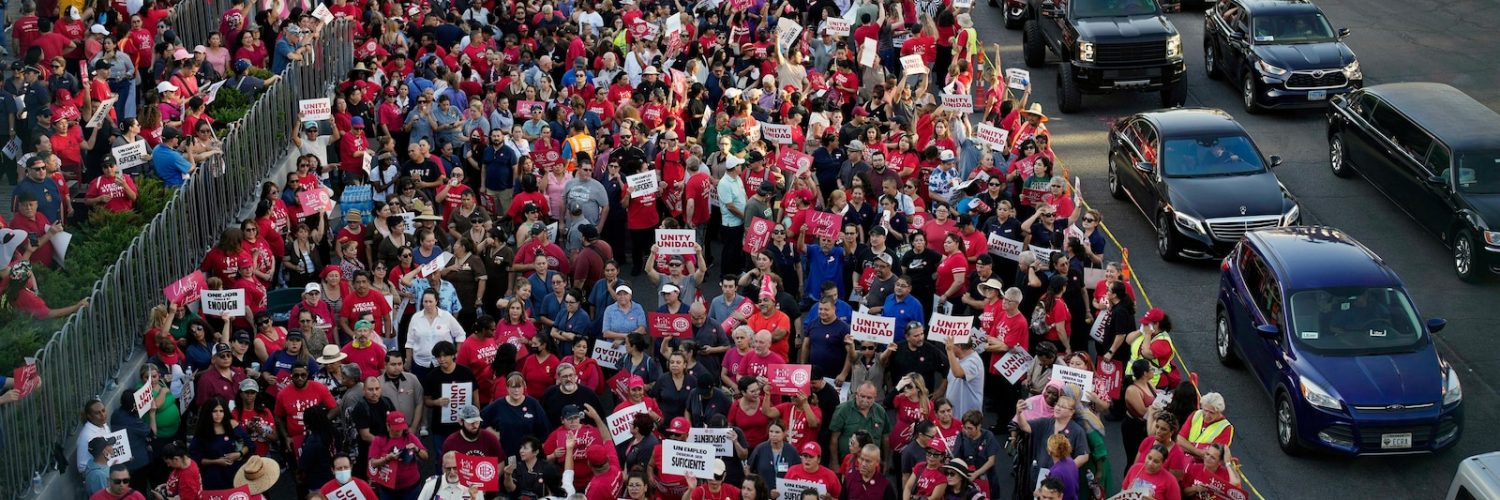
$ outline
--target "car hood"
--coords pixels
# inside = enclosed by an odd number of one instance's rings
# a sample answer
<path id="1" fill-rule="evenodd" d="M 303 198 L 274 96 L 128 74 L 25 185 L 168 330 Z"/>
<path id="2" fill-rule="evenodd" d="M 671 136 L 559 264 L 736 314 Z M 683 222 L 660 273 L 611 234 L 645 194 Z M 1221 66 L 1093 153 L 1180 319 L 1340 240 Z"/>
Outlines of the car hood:
<path id="1" fill-rule="evenodd" d="M 1315 367 L 1320 385 L 1329 390 L 1348 405 L 1377 406 L 1393 404 L 1408 404 L 1439 403 L 1442 398 L 1442 371 L 1430 342 L 1425 342 L 1417 352 L 1360 356 L 1339 356 L 1305 355 L 1303 360 L 1306 367 Z"/>
<path id="2" fill-rule="evenodd" d="M 1285 196 L 1275 175 L 1269 172 L 1256 174 L 1231 176 L 1188 178 L 1165 178 L 1170 200 L 1175 210 L 1202 219 L 1255 216 L 1281 216 L 1284 212 Z"/>
<path id="3" fill-rule="evenodd" d="M 1140 15 L 1136 16 L 1095 17 L 1074 20 L 1080 39 L 1096 43 L 1121 42 L 1145 42 L 1166 40 L 1170 36 L 1177 33 L 1176 29 L 1165 17 L 1154 15 Z"/>
<path id="4" fill-rule="evenodd" d="M 1354 54 L 1343 42 L 1328 42 L 1326 43 L 1290 44 L 1280 45 L 1255 45 L 1254 50 L 1258 57 L 1274 66 L 1290 70 L 1334 70 L 1341 69 L 1356 60 Z"/>
<path id="5" fill-rule="evenodd" d="M 1476 194 L 1464 193 L 1463 198 L 1469 206 L 1485 223 L 1489 231 L 1500 231 L 1500 195 L 1494 194 Z"/>

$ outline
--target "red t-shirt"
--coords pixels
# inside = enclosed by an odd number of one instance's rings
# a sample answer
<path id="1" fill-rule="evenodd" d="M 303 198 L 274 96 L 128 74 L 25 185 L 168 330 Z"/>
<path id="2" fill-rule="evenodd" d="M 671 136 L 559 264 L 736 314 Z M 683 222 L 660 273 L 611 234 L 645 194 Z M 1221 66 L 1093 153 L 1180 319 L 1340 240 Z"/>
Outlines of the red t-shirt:
<path id="1" fill-rule="evenodd" d="M 357 478 L 351 478 L 350 481 L 354 483 L 365 499 L 372 499 L 379 498 L 375 493 L 368 483 L 361 479 Z M 337 480 L 330 480 L 320 488 L 320 493 L 326 498 L 332 498 L 332 493 L 344 485 L 337 482 Z"/>
<path id="2" fill-rule="evenodd" d="M 1231 483 L 1228 467 L 1221 465 L 1216 472 L 1208 472 L 1200 462 L 1189 465 L 1181 480 L 1181 484 L 1184 488 L 1194 486 L 1207 489 L 1199 493 L 1198 500 L 1215 500 L 1233 498 L 1245 498 L 1243 489 Z M 1237 492 L 1239 495 L 1231 495 L 1231 492 Z"/>
<path id="3" fill-rule="evenodd" d="M 303 417 L 303 411 L 313 406 L 321 404 L 330 409 L 336 408 L 337 403 L 327 388 L 321 383 L 310 379 L 305 387 L 299 388 L 293 383 L 280 391 L 276 399 L 275 413 L 277 417 L 285 419 L 287 426 L 287 432 L 293 439 L 294 448 L 300 450 L 305 428 Z"/>
<path id="4" fill-rule="evenodd" d="M 966 256 L 959 251 L 945 257 L 940 263 L 937 269 L 936 284 L 935 292 L 940 295 L 947 291 L 955 282 L 957 274 L 968 272 L 968 262 Z M 961 289 L 952 297 L 956 298 L 965 292 Z M 928 227 L 932 227 L 933 223 L 929 222 Z"/>
<path id="5" fill-rule="evenodd" d="M 1143 489 L 1151 492 L 1150 498 L 1157 500 L 1181 500 L 1180 487 L 1175 477 L 1164 467 L 1154 474 L 1145 472 L 1145 464 L 1138 464 L 1131 467 L 1122 485 L 1122 489 Z"/>
<path id="6" fill-rule="evenodd" d="M 770 365 L 787 363 L 785 357 L 773 350 L 762 356 L 752 350 L 752 351 L 745 355 L 739 366 L 738 375 L 745 376 L 763 377 L 768 375 Z"/>
<path id="7" fill-rule="evenodd" d="M 638 198 L 630 199 L 628 193 L 622 191 L 622 197 L 628 201 L 627 212 L 627 225 L 630 230 L 642 230 L 655 228 L 660 223 L 660 216 L 656 207 L 657 200 L 655 195 L 648 195 Z"/>
<path id="8" fill-rule="evenodd" d="M 244 252 L 243 248 L 232 253 L 227 253 L 216 247 L 209 251 L 200 266 L 200 270 L 210 277 L 218 277 L 226 282 L 232 282 L 238 276 L 240 255 Z"/>
<path id="9" fill-rule="evenodd" d="M 495 336 L 484 338 L 478 335 L 469 335 L 459 346 L 456 359 L 457 363 L 470 369 L 478 382 L 477 391 L 481 397 L 490 396 L 497 389 L 494 376 L 492 375 L 490 365 L 497 353 L 499 342 Z M 540 393 L 532 395 L 539 398 Z"/>
<path id="10" fill-rule="evenodd" d="M 736 401 L 731 404 L 728 420 L 731 425 L 739 428 L 743 433 L 749 447 L 754 448 L 758 445 L 768 440 L 768 427 L 770 420 L 763 411 L 758 410 L 753 414 L 747 413 L 742 408 L 740 403 Z"/>
<path id="11" fill-rule="evenodd" d="M 27 288 L 23 288 L 14 302 L 12 307 L 18 310 L 26 313 L 36 319 L 42 319 L 50 315 L 50 309 L 38 295 Z"/>
<path id="12" fill-rule="evenodd" d="M 935 63 L 936 53 L 936 39 L 928 35 L 917 35 L 910 38 L 901 46 L 901 55 L 920 54 L 924 62 L 929 65 Z"/>
<path id="13" fill-rule="evenodd" d="M 771 353 L 776 354 L 782 361 L 776 363 L 784 363 L 788 356 L 790 338 L 792 330 L 790 321 L 787 315 L 779 310 L 775 310 L 771 316 L 767 317 L 758 311 L 747 318 L 746 323 L 756 332 L 764 330 L 774 333 L 778 328 L 788 333 L 782 340 L 773 341 L 770 349 Z M 753 360 L 757 357 L 753 352 L 747 356 L 747 361 Z M 764 371 L 756 375 L 765 375 Z"/>
<path id="14" fill-rule="evenodd" d="M 573 455 L 575 476 L 574 481 L 574 487 L 580 489 L 589 483 L 594 474 L 586 459 L 586 450 L 593 445 L 610 446 L 609 442 L 604 439 L 600 431 L 595 426 L 584 424 L 576 432 L 576 441 Z M 543 456 L 550 456 L 554 451 L 566 448 L 566 441 L 570 432 L 565 425 L 554 430 L 543 443 Z M 615 453 L 608 453 L 611 469 L 618 470 L 619 466 L 618 458 Z M 561 468 L 563 457 L 559 457 L 557 465 Z"/>
<path id="15" fill-rule="evenodd" d="M 787 426 L 787 440 L 799 449 L 805 443 L 817 440 L 822 426 L 823 416 L 820 408 L 816 405 L 810 405 L 811 412 L 821 423 L 817 426 L 808 426 L 807 413 L 790 401 L 775 406 L 783 415 L 778 419 Z"/>
<path id="16" fill-rule="evenodd" d="M 659 486 L 654 494 L 657 500 L 680 500 L 687 491 L 688 487 L 685 476 L 668 474 L 663 472 L 657 475 Z M 650 466 L 659 471 L 662 470 L 663 458 L 663 446 L 657 446 L 653 451 L 653 457 Z"/>
<path id="17" fill-rule="evenodd" d="M 788 480 L 798 480 L 807 481 L 824 485 L 828 496 L 834 498 L 838 498 L 841 491 L 841 484 L 837 477 L 836 473 L 830 468 L 819 465 L 816 471 L 808 472 L 804 466 L 793 466 L 786 473 L 784 477 Z M 944 479 L 939 472 L 940 480 Z"/>
<path id="18" fill-rule="evenodd" d="M 384 366 L 386 350 L 380 342 L 372 342 L 364 348 L 356 348 L 354 341 L 342 347 L 341 352 L 348 355 L 346 362 L 361 367 L 361 379 L 380 375 Z"/>
<path id="19" fill-rule="evenodd" d="M 619 498 L 623 488 L 625 476 L 616 465 L 604 473 L 589 480 L 585 494 L 586 500 L 615 500 Z"/>
<path id="20" fill-rule="evenodd" d="M 701 171 L 688 179 L 685 192 L 686 200 L 691 200 L 695 208 L 689 222 L 695 225 L 707 224 L 711 214 L 710 195 L 716 188 L 713 182 L 712 177 Z"/>
<path id="21" fill-rule="evenodd" d="M 345 298 L 340 310 L 340 317 L 348 320 L 351 325 L 365 313 L 371 313 L 375 316 L 373 326 L 377 334 L 384 331 L 383 327 L 385 320 L 392 310 L 384 295 L 373 290 L 368 290 L 365 296 L 361 296 L 357 293 L 351 293 Z"/>
<path id="22" fill-rule="evenodd" d="M 1019 312 L 1014 315 L 1007 315 L 1001 310 L 1001 316 L 995 331 L 990 334 L 998 337 L 1008 346 L 1012 348 L 1020 348 L 1029 352 L 1029 338 L 1028 321 L 1025 315 Z M 998 374 L 999 373 L 992 364 L 989 368 L 990 373 Z"/>
<path id="23" fill-rule="evenodd" d="M 40 210 L 34 212 L 34 218 L 26 219 L 18 212 L 13 215 L 9 225 L 11 229 L 24 231 L 33 236 L 40 238 L 46 233 L 46 229 L 50 222 Z M 30 259 L 33 263 L 46 266 L 51 264 L 51 258 L 53 251 L 53 246 L 50 241 L 36 250 L 35 249 Z"/>
<path id="24" fill-rule="evenodd" d="M 1187 467 L 1192 461 L 1179 445 L 1172 444 L 1162 468 L 1168 471 L 1185 471 Z M 1147 437 L 1138 445 L 1138 451 L 1135 465 L 1143 464 L 1146 456 L 1154 445 L 1158 444 L 1156 440 L 1152 437 Z"/>
<path id="25" fill-rule="evenodd" d="M 720 486 L 719 492 L 709 491 L 709 485 L 701 485 L 693 490 L 691 495 L 690 500 L 739 500 L 741 495 L 740 489 L 730 484 L 725 483 Z"/>
<path id="26" fill-rule="evenodd" d="M 1056 342 L 1061 341 L 1056 329 L 1051 328 L 1051 324 L 1062 323 L 1065 332 L 1070 332 L 1070 321 L 1071 317 L 1068 309 L 1062 298 L 1057 298 L 1050 310 L 1047 314 L 1046 321 L 1049 327 L 1044 337 L 1048 340 Z"/>
<path id="27" fill-rule="evenodd" d="M 527 356 L 521 360 L 519 368 L 526 382 L 527 394 L 537 398 L 544 393 L 547 389 L 556 383 L 556 370 L 561 360 L 555 355 L 548 355 L 546 360 L 540 360 L 538 356 Z"/>
<path id="28" fill-rule="evenodd" d="M 188 459 L 186 468 L 182 469 L 172 468 L 168 478 L 164 486 L 168 495 L 186 499 L 195 499 L 200 497 L 203 489 L 200 473 L 196 462 Z"/>

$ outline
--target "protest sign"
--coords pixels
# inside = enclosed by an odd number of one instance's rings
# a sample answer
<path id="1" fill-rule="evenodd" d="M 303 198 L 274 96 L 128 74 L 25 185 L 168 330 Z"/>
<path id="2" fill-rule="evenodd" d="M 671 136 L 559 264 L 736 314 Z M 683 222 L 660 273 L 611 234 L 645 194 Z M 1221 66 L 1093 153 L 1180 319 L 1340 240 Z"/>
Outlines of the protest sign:
<path id="1" fill-rule="evenodd" d="M 807 222 L 809 227 L 809 231 L 813 236 L 821 238 L 825 237 L 837 240 L 842 226 L 842 215 L 819 211 L 812 211 L 808 213 Z"/>
<path id="2" fill-rule="evenodd" d="M 8 158 L 13 160 L 17 159 L 19 154 L 20 154 L 22 145 L 19 137 L 15 137 L 7 142 L 1 151 Z"/>
<path id="3" fill-rule="evenodd" d="M 623 343 L 617 346 L 614 342 L 600 341 L 595 343 L 591 356 L 599 366 L 611 369 L 618 369 L 618 364 L 623 358 L 626 353 Z"/>
<path id="4" fill-rule="evenodd" d="M 940 344 L 945 343 L 948 337 L 952 337 L 955 343 L 964 343 L 969 341 L 973 326 L 973 316 L 953 316 L 934 312 L 929 323 L 929 330 L 926 337 L 927 341 L 935 342 Z"/>
<path id="5" fill-rule="evenodd" d="M 458 413 L 459 409 L 471 404 L 473 392 L 473 382 L 465 382 L 463 383 L 448 383 L 442 384 L 442 396 L 448 398 L 449 402 L 441 413 L 440 423 L 459 423 Z"/>
<path id="6" fill-rule="evenodd" d="M 41 384 L 35 357 L 26 357 L 24 364 L 13 371 L 15 389 L 18 393 L 18 398 L 24 398 L 37 388 Z"/>
<path id="7" fill-rule="evenodd" d="M 810 393 L 811 365 L 803 364 L 769 364 L 767 377 L 771 388 L 771 395 L 805 395 Z"/>
<path id="8" fill-rule="evenodd" d="M 861 45 L 861 49 L 859 61 L 862 66 L 871 67 L 877 62 L 877 55 L 878 45 L 873 39 L 867 41 Z"/>
<path id="9" fill-rule="evenodd" d="M 321 23 L 326 24 L 332 23 L 334 19 L 334 16 L 325 4 L 320 3 L 312 13 L 313 17 L 317 18 Z"/>
<path id="10" fill-rule="evenodd" d="M 558 242 L 559 222 L 551 222 L 545 226 L 544 233 L 546 236 L 546 241 L 553 242 Z"/>
<path id="11" fill-rule="evenodd" d="M 519 100 L 516 104 L 515 116 L 527 119 L 531 118 L 534 109 L 545 110 L 546 106 L 542 101 L 526 100 Z"/>
<path id="12" fill-rule="evenodd" d="M 850 331 L 853 339 L 857 342 L 873 342 L 879 344 L 890 344 L 894 342 L 895 328 L 895 318 L 868 314 L 856 311 L 852 313 Z"/>
<path id="13" fill-rule="evenodd" d="M 913 54 L 900 57 L 900 61 L 905 75 L 925 74 L 929 72 L 925 62 L 920 54 Z"/>
<path id="14" fill-rule="evenodd" d="M 500 471 L 497 457 L 479 456 L 456 453 L 459 481 L 462 485 L 477 487 L 480 491 L 499 492 L 499 483 Z"/>
<path id="15" fill-rule="evenodd" d="M 199 500 L 249 500 L 254 497 L 250 493 L 249 484 L 245 484 L 231 489 L 211 490 L 206 490 L 200 492 Z"/>
<path id="16" fill-rule="evenodd" d="M 1024 90 L 1030 85 L 1029 71 L 1025 69 L 1015 68 L 1007 68 L 1005 72 L 1008 87 L 1013 89 Z"/>
<path id="17" fill-rule="evenodd" d="M 403 232 L 408 235 L 414 234 L 415 230 L 415 218 L 417 214 L 414 212 L 405 212 L 398 214 L 402 218 Z"/>
<path id="18" fill-rule="evenodd" d="M 992 150 L 1003 150 L 1008 144 L 1008 139 L 1009 131 L 1005 129 L 994 126 L 984 122 L 980 122 L 977 128 L 975 137 L 978 141 L 989 145 Z"/>
<path id="19" fill-rule="evenodd" d="M 811 489 L 817 491 L 820 496 L 827 494 L 826 486 L 821 483 L 807 480 L 794 480 L 781 478 L 776 480 L 779 496 L 774 500 L 800 500 L 804 491 Z"/>
<path id="20" fill-rule="evenodd" d="M 734 448 L 733 430 L 728 428 L 715 428 L 693 427 L 688 434 L 688 442 L 694 444 L 714 446 L 715 456 L 723 457 L 732 456 Z"/>
<path id="21" fill-rule="evenodd" d="M 691 323 L 688 314 L 653 313 L 647 313 L 650 332 L 653 337 L 679 337 L 691 335 Z"/>
<path id="22" fill-rule="evenodd" d="M 802 26 L 789 18 L 780 17 L 776 19 L 777 46 L 784 52 L 789 52 L 794 50 L 797 42 L 803 30 Z"/>
<path id="23" fill-rule="evenodd" d="M 241 289 L 215 290 L 204 290 L 201 295 L 201 314 L 207 317 L 218 317 L 226 315 L 235 316 L 243 316 L 245 309 L 245 290 Z"/>
<path id="24" fill-rule="evenodd" d="M 807 173 L 810 169 L 813 162 L 812 156 L 791 147 L 780 147 L 773 158 L 773 164 L 788 175 L 794 177 L 799 177 Z"/>
<path id="25" fill-rule="evenodd" d="M 49 243 L 52 245 L 57 265 L 63 265 L 73 234 L 66 231 L 61 231 L 54 234 Z"/>
<path id="26" fill-rule="evenodd" d="M 1059 364 L 1053 367 L 1052 371 L 1051 380 L 1059 380 L 1065 383 L 1078 385 L 1083 389 L 1082 393 L 1086 395 L 1093 393 L 1093 373 L 1086 370 L 1078 369 Z"/>
<path id="27" fill-rule="evenodd" d="M 359 486 L 359 482 L 351 480 L 330 493 L 327 498 L 330 500 L 376 500 L 365 497 Z"/>
<path id="28" fill-rule="evenodd" d="M 1150 489 L 1132 489 L 1123 491 L 1109 498 L 1108 500 L 1147 500 L 1155 498 Z"/>
<path id="29" fill-rule="evenodd" d="M 420 276 L 425 278 L 436 272 L 446 266 L 450 262 L 453 257 L 451 253 L 444 252 L 437 258 L 423 265 L 419 268 Z"/>
<path id="30" fill-rule="evenodd" d="M 973 99 L 972 95 L 966 94 L 941 94 L 940 99 L 940 104 L 941 110 L 953 112 L 969 113 L 973 113 Z"/>
<path id="31" fill-rule="evenodd" d="M 206 279 L 202 271 L 195 271 L 166 287 L 163 291 L 165 297 L 173 304 L 184 305 L 198 301 L 203 290 L 207 288 Z"/>
<path id="32" fill-rule="evenodd" d="M 117 97 L 112 97 L 101 102 L 92 114 L 86 125 L 89 128 L 96 128 L 100 126 L 113 108 L 113 104 L 117 99 Z"/>
<path id="33" fill-rule="evenodd" d="M 1034 357 L 1032 356 L 1023 349 L 1017 348 L 1012 348 L 1005 353 L 994 365 L 995 369 L 1009 382 L 1013 384 L 1018 382 L 1021 377 L 1031 369 L 1034 363 Z"/>
<path id="34" fill-rule="evenodd" d="M 1124 363 L 1120 361 L 1107 361 L 1101 358 L 1097 363 L 1093 379 L 1097 385 L 1100 393 L 1112 399 L 1118 399 L 1121 393 L 1123 381 Z"/>
<path id="35" fill-rule="evenodd" d="M 784 145 L 793 143 L 792 131 L 790 125 L 760 122 L 759 125 L 761 136 L 766 139 L 778 144 Z"/>
<path id="36" fill-rule="evenodd" d="M 303 191 L 297 194 L 298 201 L 301 208 L 299 215 L 302 217 L 306 217 L 328 212 L 333 206 L 328 189 L 319 188 Z"/>
<path id="37" fill-rule="evenodd" d="M 967 10 L 972 8 L 972 0 L 953 0 L 952 5 L 954 9 L 960 9 Z"/>
<path id="38" fill-rule="evenodd" d="M 112 148 L 112 152 L 118 168 L 123 171 L 145 163 L 145 157 L 148 153 L 147 143 L 142 139 L 127 144 Z"/>
<path id="39" fill-rule="evenodd" d="M 654 196 L 659 189 L 658 185 L 657 172 L 653 170 L 650 170 L 630 175 L 625 178 L 630 191 L 631 198 L 642 198 L 648 196 Z"/>
<path id="40" fill-rule="evenodd" d="M 991 233 L 988 238 L 987 243 L 989 253 L 1014 261 L 1019 260 L 1019 255 L 1025 248 L 1024 244 L 1018 241 L 1001 236 L 997 233 Z"/>
<path id="41" fill-rule="evenodd" d="M 316 121 L 331 119 L 331 102 L 329 98 L 300 99 L 298 108 L 302 120 L 309 121 Z"/>
<path id="42" fill-rule="evenodd" d="M 745 238 L 743 242 L 742 249 L 749 254 L 753 254 L 761 251 L 768 243 L 774 224 L 768 220 L 760 217 L 752 217 L 745 234 Z"/>
<path id="43" fill-rule="evenodd" d="M 850 35 L 852 31 L 852 23 L 846 19 L 838 17 L 829 17 L 826 21 L 825 32 L 835 37 L 846 37 Z"/>
<path id="44" fill-rule="evenodd" d="M 696 231 L 689 229 L 655 229 L 657 251 L 658 255 L 689 255 L 696 254 Z"/>
<path id="45" fill-rule="evenodd" d="M 627 441 L 632 438 L 630 427 L 634 419 L 635 415 L 648 412 L 645 402 L 641 402 L 623 408 L 607 417 L 606 423 L 613 437 L 614 444 L 619 444 Z"/>
<path id="46" fill-rule="evenodd" d="M 112 448 L 108 460 L 108 464 L 111 465 L 126 463 L 133 459 L 133 454 L 130 448 L 129 439 L 125 429 L 120 429 L 103 436 L 111 441 Z"/>
<path id="47" fill-rule="evenodd" d="M 148 412 L 154 410 L 154 396 L 152 392 L 152 384 L 148 382 L 133 392 L 133 399 L 136 406 L 136 411 L 139 417 L 143 417 Z"/>
<path id="48" fill-rule="evenodd" d="M 715 448 L 710 445 L 696 444 L 675 440 L 663 440 L 662 445 L 662 455 L 661 472 L 667 475 L 692 476 L 701 479 L 712 479 L 714 475 L 711 470 L 710 466 L 715 457 Z"/>

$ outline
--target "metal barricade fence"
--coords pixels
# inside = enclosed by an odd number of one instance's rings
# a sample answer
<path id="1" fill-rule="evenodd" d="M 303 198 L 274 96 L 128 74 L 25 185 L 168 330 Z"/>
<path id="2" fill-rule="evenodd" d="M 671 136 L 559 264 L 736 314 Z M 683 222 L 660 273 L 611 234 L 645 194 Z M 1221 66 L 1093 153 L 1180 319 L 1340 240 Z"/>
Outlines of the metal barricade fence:
<path id="1" fill-rule="evenodd" d="M 20 498 L 30 495 L 31 480 L 61 461 L 76 470 L 76 439 L 86 401 L 103 394 L 106 407 L 117 408 L 116 385 L 140 344 L 149 308 L 162 302 L 163 288 L 196 269 L 207 249 L 216 242 L 222 230 L 240 222 L 237 217 L 258 200 L 261 183 L 270 180 L 282 185 L 282 179 L 270 179 L 291 149 L 289 134 L 297 117 L 298 100 L 326 96 L 353 65 L 352 23 L 342 20 L 324 28 L 316 44 L 316 60 L 308 64 L 292 64 L 282 74 L 283 81 L 268 88 L 224 141 L 223 172 L 218 174 L 204 167 L 180 189 L 96 283 L 89 298 L 91 304 L 68 318 L 57 334 L 35 355 L 42 383 L 32 394 L 13 404 L 0 408 L 0 498 Z"/>
<path id="2" fill-rule="evenodd" d="M 190 51 L 194 45 L 206 45 L 210 34 L 218 31 L 220 17 L 222 13 L 228 10 L 231 5 L 231 0 L 185 0 L 176 5 L 171 23 L 180 40 Z M 223 46 L 229 46 L 230 42 L 224 39 Z"/>

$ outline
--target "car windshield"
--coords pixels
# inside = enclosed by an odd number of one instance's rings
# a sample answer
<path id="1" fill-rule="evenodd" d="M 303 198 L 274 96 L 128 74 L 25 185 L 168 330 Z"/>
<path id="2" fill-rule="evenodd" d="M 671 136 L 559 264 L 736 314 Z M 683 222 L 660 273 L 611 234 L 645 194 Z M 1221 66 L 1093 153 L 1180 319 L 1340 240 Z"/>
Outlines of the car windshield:
<path id="1" fill-rule="evenodd" d="M 1481 151 L 1459 153 L 1457 164 L 1459 168 L 1457 182 L 1458 189 L 1462 192 L 1474 194 L 1500 194 L 1500 151 Z"/>
<path id="2" fill-rule="evenodd" d="M 1426 342 L 1425 332 L 1406 294 L 1399 289 L 1386 287 L 1344 287 L 1302 291 L 1292 295 L 1290 300 L 1292 327 L 1289 335 L 1301 345 L 1314 352 L 1331 355 L 1351 356 L 1408 352 L 1414 351 Z"/>
<path id="3" fill-rule="evenodd" d="M 1104 17 L 1151 15 L 1159 12 L 1159 8 L 1155 0 L 1071 0 L 1072 17 L 1077 18 Z"/>
<path id="4" fill-rule="evenodd" d="M 1253 21 L 1253 39 L 1256 44 L 1277 44 L 1320 43 L 1336 41 L 1337 37 L 1322 14 L 1318 12 L 1303 12 L 1272 15 L 1256 16 Z"/>
<path id="5" fill-rule="evenodd" d="M 1251 174 L 1266 171 L 1260 155 L 1248 136 L 1237 136 L 1195 137 L 1171 139 L 1166 140 L 1163 158 L 1163 174 L 1169 177 L 1196 177 Z"/>

